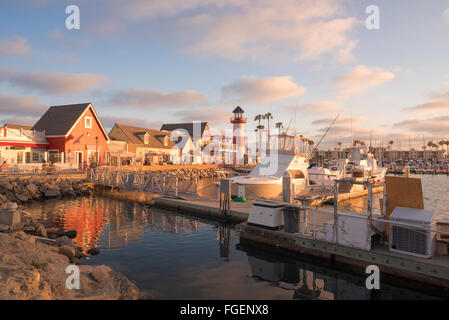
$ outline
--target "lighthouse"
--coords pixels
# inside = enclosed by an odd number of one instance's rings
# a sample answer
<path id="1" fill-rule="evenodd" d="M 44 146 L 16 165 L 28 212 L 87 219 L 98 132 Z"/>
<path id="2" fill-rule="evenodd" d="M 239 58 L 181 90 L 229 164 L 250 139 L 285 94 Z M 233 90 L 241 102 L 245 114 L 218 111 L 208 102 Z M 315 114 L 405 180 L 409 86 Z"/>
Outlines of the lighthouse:
<path id="1" fill-rule="evenodd" d="M 231 118 L 231 123 L 233 123 L 233 151 L 234 155 L 233 160 L 234 164 L 239 163 L 244 163 L 245 146 L 244 125 L 247 121 L 247 119 L 243 117 L 244 110 L 239 106 L 238 106 L 232 111 L 233 115 Z"/>

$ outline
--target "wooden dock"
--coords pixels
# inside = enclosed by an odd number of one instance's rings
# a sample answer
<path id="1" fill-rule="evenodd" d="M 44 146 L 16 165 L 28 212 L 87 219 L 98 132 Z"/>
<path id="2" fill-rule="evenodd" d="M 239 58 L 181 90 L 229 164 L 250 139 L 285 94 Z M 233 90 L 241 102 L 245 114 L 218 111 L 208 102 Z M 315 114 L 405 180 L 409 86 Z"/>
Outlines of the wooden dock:
<path id="1" fill-rule="evenodd" d="M 284 231 L 274 231 L 249 225 L 246 223 L 241 223 L 235 227 L 240 235 L 241 242 L 252 244 L 256 246 L 263 246 L 272 250 L 284 250 L 296 254 L 317 257 L 334 263 L 343 265 L 348 268 L 365 276 L 365 270 L 368 265 L 375 265 L 379 267 L 381 273 L 381 277 L 385 276 L 389 280 L 395 280 L 414 289 L 430 290 L 449 298 L 449 256 L 441 256 L 430 259 L 424 259 L 388 251 L 386 247 L 375 247 L 370 251 L 354 248 L 317 240 L 303 235 L 288 233 Z"/>

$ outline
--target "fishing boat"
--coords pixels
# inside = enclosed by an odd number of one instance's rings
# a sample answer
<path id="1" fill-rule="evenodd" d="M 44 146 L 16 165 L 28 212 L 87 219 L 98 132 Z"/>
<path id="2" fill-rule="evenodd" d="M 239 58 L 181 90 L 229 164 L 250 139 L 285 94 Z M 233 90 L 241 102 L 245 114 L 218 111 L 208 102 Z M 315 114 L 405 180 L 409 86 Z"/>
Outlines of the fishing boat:
<path id="1" fill-rule="evenodd" d="M 298 196 L 302 194 L 318 193 L 324 189 L 322 185 L 317 184 L 310 181 L 308 173 L 309 162 L 308 159 L 308 153 L 307 138 L 292 136 L 286 134 L 282 134 L 277 136 L 272 136 L 277 138 L 277 147 L 268 152 L 266 156 L 262 158 L 260 163 L 247 175 L 231 177 L 231 196 L 237 197 L 239 193 L 239 187 L 244 187 L 244 192 L 246 197 L 252 197 L 272 199 L 282 196 L 282 178 L 284 174 L 289 173 L 295 189 L 295 195 Z M 297 152 L 299 150 L 304 152 Z"/>
<path id="2" fill-rule="evenodd" d="M 333 187 L 336 179 L 352 180 L 359 182 L 368 181 L 375 185 L 382 183 L 388 168 L 378 167 L 377 165 L 377 161 L 372 153 L 368 152 L 368 150 L 363 148 L 354 147 L 351 152 L 348 159 L 339 159 L 334 164 L 327 168 L 314 167 L 310 167 L 308 171 L 310 182 L 322 185 L 328 188 Z M 359 191 L 365 186 L 361 185 L 353 185 L 350 191 Z"/>

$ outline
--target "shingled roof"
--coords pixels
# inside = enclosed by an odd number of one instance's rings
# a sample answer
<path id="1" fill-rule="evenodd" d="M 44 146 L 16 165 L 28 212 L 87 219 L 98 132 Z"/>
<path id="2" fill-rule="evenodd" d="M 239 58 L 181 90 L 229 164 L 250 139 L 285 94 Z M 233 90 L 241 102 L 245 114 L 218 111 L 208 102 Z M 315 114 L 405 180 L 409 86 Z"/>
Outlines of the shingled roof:
<path id="1" fill-rule="evenodd" d="M 105 135 L 106 139 L 108 139 L 107 133 L 102 126 L 100 120 L 96 114 L 91 104 L 92 103 L 82 103 L 80 104 L 76 104 L 55 106 L 51 106 L 38 121 L 32 128 L 32 130 L 41 131 L 45 131 L 45 136 L 65 136 L 71 129 L 80 117 L 89 106 L 91 106 L 92 110 L 98 121 L 102 130 Z"/>
<path id="2" fill-rule="evenodd" d="M 177 142 L 170 140 L 170 131 L 162 131 L 132 126 L 121 124 L 116 123 L 113 127 L 118 127 L 126 137 L 128 143 L 142 145 L 146 147 L 151 148 L 170 149 L 174 147 Z M 144 137 L 147 132 L 149 139 L 148 144 L 144 144 Z M 164 144 L 164 139 L 166 135 L 169 138 L 167 147 Z M 114 136 L 111 136 L 111 139 L 114 139 Z"/>
<path id="3" fill-rule="evenodd" d="M 194 123 L 175 123 L 171 124 L 163 124 L 160 131 L 164 130 L 168 131 L 181 130 L 186 130 L 189 134 L 192 139 L 193 139 L 193 127 Z M 204 131 L 206 127 L 209 124 L 206 122 L 201 122 L 201 136 L 203 136 Z"/>
<path id="4" fill-rule="evenodd" d="M 85 110 L 91 103 L 83 103 L 81 104 L 64 105 L 56 106 L 51 106 L 38 121 L 32 128 L 32 130 L 42 131 L 45 130 L 46 136 L 59 136 L 66 135 L 75 123 Z"/>

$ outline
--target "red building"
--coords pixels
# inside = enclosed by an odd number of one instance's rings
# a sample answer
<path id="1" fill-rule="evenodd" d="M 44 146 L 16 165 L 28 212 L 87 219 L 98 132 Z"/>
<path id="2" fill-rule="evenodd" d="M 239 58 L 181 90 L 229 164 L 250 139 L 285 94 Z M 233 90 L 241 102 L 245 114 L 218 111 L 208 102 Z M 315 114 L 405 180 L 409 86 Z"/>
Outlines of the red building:
<path id="1" fill-rule="evenodd" d="M 104 164 L 105 153 L 108 149 L 107 141 L 109 140 L 108 136 L 100 120 L 91 103 L 56 106 L 51 106 L 33 127 L 32 130 L 45 131 L 45 137 L 49 143 L 48 148 L 48 161 L 58 163 L 68 163 L 80 166 L 85 162 L 89 164 L 95 163 Z"/>

